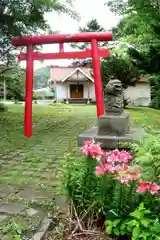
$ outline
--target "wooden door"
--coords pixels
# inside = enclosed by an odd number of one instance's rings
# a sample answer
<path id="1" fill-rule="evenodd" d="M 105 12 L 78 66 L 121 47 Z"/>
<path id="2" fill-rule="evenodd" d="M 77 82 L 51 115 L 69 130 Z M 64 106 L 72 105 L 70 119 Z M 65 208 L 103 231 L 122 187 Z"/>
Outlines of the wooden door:
<path id="1" fill-rule="evenodd" d="M 77 98 L 82 99 L 83 97 L 83 84 L 71 84 L 70 87 L 70 98 Z"/>

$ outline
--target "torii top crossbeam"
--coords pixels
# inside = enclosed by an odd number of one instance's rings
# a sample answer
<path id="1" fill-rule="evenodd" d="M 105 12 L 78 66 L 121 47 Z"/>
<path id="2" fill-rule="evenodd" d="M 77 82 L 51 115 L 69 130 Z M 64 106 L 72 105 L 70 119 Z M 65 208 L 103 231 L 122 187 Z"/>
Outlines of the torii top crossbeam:
<path id="1" fill-rule="evenodd" d="M 108 32 L 109 33 L 99 33 L 92 32 L 88 33 L 68 34 L 59 34 L 40 36 L 27 36 L 16 38 L 11 41 L 14 46 L 27 46 L 27 52 L 19 54 L 18 59 L 21 61 L 26 60 L 26 86 L 25 107 L 24 130 L 24 134 L 27 138 L 32 136 L 32 108 L 33 74 L 33 64 L 34 60 L 51 59 L 64 59 L 77 58 L 92 57 L 93 70 L 94 76 L 95 91 L 97 111 L 97 115 L 98 117 L 104 114 L 104 109 L 103 94 L 101 78 L 100 67 L 100 57 L 106 57 L 110 54 L 108 49 L 98 49 L 98 41 L 112 41 L 112 33 Z M 72 43 L 75 42 L 91 42 L 91 49 L 79 52 L 64 52 L 63 43 Z M 34 45 L 51 44 L 56 44 L 57 42 L 59 45 L 59 53 L 44 53 L 34 52 Z"/>
<path id="2" fill-rule="evenodd" d="M 12 42 L 13 45 L 18 46 L 39 45 L 44 44 L 60 43 L 64 43 L 83 42 L 90 42 L 94 39 L 98 41 L 111 41 L 112 39 L 112 33 L 97 33 L 91 32 L 89 33 L 70 34 L 59 34 L 40 36 L 30 36 L 22 37 L 17 39 L 13 39 Z"/>

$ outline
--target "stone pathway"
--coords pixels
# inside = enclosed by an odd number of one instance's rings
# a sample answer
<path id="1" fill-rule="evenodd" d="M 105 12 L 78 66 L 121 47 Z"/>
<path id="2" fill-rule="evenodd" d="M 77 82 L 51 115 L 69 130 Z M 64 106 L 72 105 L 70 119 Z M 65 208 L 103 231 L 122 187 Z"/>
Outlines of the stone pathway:
<path id="1" fill-rule="evenodd" d="M 0 186 L 0 240 L 12 240 L 19 239 L 15 237 L 21 236 L 20 240 L 21 239 L 28 240 L 32 239 L 35 240 L 39 240 L 43 237 L 44 233 L 50 224 L 51 220 L 50 219 L 47 211 L 47 207 L 50 207 L 50 210 L 54 211 L 55 203 L 53 199 L 53 193 L 44 191 L 38 191 L 31 189 L 27 189 L 19 190 L 13 187 L 9 186 L 4 186 Z"/>
<path id="2" fill-rule="evenodd" d="M 86 114 L 84 110 L 84 116 L 74 116 L 74 111 L 72 112 L 66 117 L 59 116 L 48 119 L 44 126 L 42 125 L 42 131 L 38 128 L 38 135 L 33 135 L 34 142 L 22 139 L 23 144 L 20 143 L 21 137 L 16 143 L 14 142 L 15 134 L 4 135 L 8 145 L 3 144 L 2 138 L 0 139 L 2 143 L 1 147 L 5 151 L 0 153 L 0 168 L 1 172 L 0 177 L 0 240 L 20 240 L 16 237 L 19 231 L 22 235 L 21 240 L 30 240 L 36 230 L 40 228 L 39 232 L 33 240 L 38 240 L 43 234 L 43 229 L 49 224 L 47 220 L 48 218 L 48 212 L 55 210 L 55 202 L 61 205 L 62 210 L 63 200 L 56 196 L 55 192 L 55 188 L 57 185 L 57 180 L 56 178 L 60 160 L 68 149 L 69 143 L 72 139 L 72 147 L 75 151 L 77 147 L 77 137 L 78 133 L 82 132 L 90 126 L 92 126 L 95 120 L 94 116 L 88 117 L 88 109 Z M 11 138 L 11 145 L 8 141 L 8 138 Z"/>

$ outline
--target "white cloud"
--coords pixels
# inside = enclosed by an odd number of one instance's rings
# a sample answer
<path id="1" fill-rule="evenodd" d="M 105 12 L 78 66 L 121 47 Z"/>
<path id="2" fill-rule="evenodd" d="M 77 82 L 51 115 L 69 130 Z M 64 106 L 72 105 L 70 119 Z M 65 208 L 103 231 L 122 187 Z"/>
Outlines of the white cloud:
<path id="1" fill-rule="evenodd" d="M 111 30 L 111 27 L 115 26 L 119 20 L 119 18 L 115 17 L 107 7 L 108 6 L 104 6 L 105 0 L 94 1 L 92 0 L 75 0 L 74 7 L 74 8 L 81 16 L 81 20 L 79 21 L 74 20 L 70 17 L 66 15 L 62 14 L 58 14 L 54 12 L 45 14 L 45 17 L 53 30 L 57 30 L 61 32 L 62 33 L 74 33 L 78 32 L 78 28 L 85 25 L 88 20 L 89 22 L 92 18 L 96 18 L 100 24 L 101 25 L 107 30 Z M 56 64 L 63 65 L 67 65 L 71 61 L 65 60 L 45 60 L 43 64 L 36 61 L 35 64 L 35 68 L 38 68 L 44 66 L 42 65 Z M 57 45 L 51 44 L 53 45 L 44 45 L 43 48 L 43 52 L 57 52 L 58 50 L 58 45 Z M 69 44 L 65 44 L 65 50 L 68 51 L 72 50 Z M 22 66 L 25 66 L 25 63 L 22 63 Z"/>

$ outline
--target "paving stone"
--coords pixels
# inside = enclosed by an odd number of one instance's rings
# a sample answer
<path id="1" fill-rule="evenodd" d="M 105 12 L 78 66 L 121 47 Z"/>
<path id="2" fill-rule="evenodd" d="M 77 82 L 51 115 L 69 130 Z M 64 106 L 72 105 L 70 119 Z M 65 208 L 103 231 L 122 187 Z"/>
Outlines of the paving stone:
<path id="1" fill-rule="evenodd" d="M 9 159 L 10 158 L 13 158 L 17 156 L 19 154 L 16 152 L 15 152 L 8 154 Z"/>
<path id="2" fill-rule="evenodd" d="M 54 200 L 55 198 L 56 205 L 59 206 L 61 213 L 66 213 L 68 209 L 68 204 L 65 197 L 64 196 L 56 195 L 55 194 Z"/>
<path id="3" fill-rule="evenodd" d="M 10 157 L 6 156 L 1 156 L 1 159 L 8 159 Z"/>
<path id="4" fill-rule="evenodd" d="M 26 212 L 29 217 L 31 217 L 39 212 L 40 211 L 35 210 L 37 209 L 29 208 L 31 209 L 27 209 Z"/>
<path id="5" fill-rule="evenodd" d="M 0 223 L 9 217 L 10 216 L 0 214 Z"/>
<path id="6" fill-rule="evenodd" d="M 21 150 L 16 150 L 17 153 L 20 154 L 18 153 L 23 153 L 23 151 Z"/>
<path id="7" fill-rule="evenodd" d="M 33 175 L 35 173 L 32 171 L 23 171 L 23 175 Z"/>
<path id="8" fill-rule="evenodd" d="M 1 199 L 11 194 L 12 193 L 16 193 L 17 191 L 17 189 L 13 187 L 6 185 L 8 186 L 3 185 L 1 186 L 0 187 L 0 199 Z"/>
<path id="9" fill-rule="evenodd" d="M 52 194 L 50 193 L 45 192 L 42 190 L 43 191 L 38 191 L 30 189 L 26 189 L 24 190 L 19 192 L 19 197 L 25 200 L 33 201 L 36 200 L 45 200 L 49 198 L 53 199 L 52 198 Z"/>
<path id="10" fill-rule="evenodd" d="M 27 153 L 20 153 L 19 156 L 22 157 L 26 157 Z"/>
<path id="11" fill-rule="evenodd" d="M 0 206 L 0 213 L 5 213 L 9 215 L 10 214 L 17 214 L 19 213 L 27 207 L 23 204 L 9 203 L 6 204 L 4 204 Z"/>
<path id="12" fill-rule="evenodd" d="M 45 218 L 42 222 L 38 230 L 34 236 L 33 236 L 31 240 L 39 240 L 43 239 L 43 238 L 45 235 L 47 231 L 48 230 L 51 223 L 51 220 L 47 218 Z"/>

